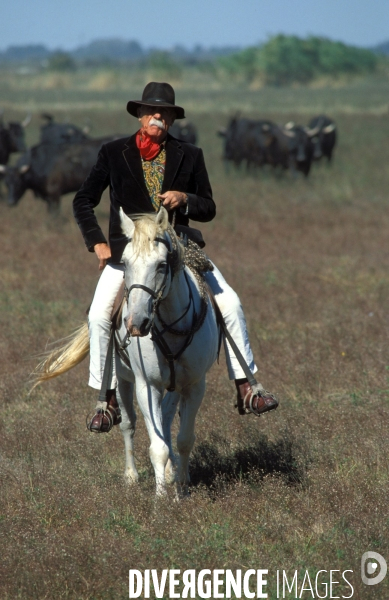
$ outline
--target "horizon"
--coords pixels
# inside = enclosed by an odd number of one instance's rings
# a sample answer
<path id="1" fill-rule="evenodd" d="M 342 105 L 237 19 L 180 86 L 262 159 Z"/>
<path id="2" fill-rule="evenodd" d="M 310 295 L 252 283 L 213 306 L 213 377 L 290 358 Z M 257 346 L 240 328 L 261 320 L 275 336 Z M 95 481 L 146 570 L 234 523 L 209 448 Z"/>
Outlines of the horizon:
<path id="1" fill-rule="evenodd" d="M 291 36 L 295 36 L 301 39 L 305 39 L 312 36 L 330 40 L 330 41 L 344 43 L 345 45 L 368 49 L 374 49 L 382 45 L 389 43 L 389 32 L 387 38 L 380 41 L 372 45 L 364 46 L 345 42 L 344 40 L 332 38 L 328 36 L 321 36 L 313 34 L 309 34 L 305 36 L 290 33 L 280 32 L 276 32 L 264 40 L 259 41 L 255 44 L 241 45 L 234 45 L 230 44 L 224 45 L 215 45 L 217 44 L 208 45 L 197 43 L 185 46 L 184 44 L 178 43 L 168 47 L 152 45 L 147 46 L 135 38 L 111 37 L 101 37 L 93 38 L 86 42 L 72 48 L 66 48 L 59 46 L 54 47 L 41 42 L 10 44 L 6 47 L 0 47 L 0 54 L 5 52 L 12 48 L 44 47 L 47 50 L 52 53 L 58 52 L 71 53 L 75 52 L 80 49 L 86 48 L 95 43 L 105 42 L 134 43 L 138 44 L 142 50 L 146 52 L 153 51 L 159 51 L 172 52 L 181 49 L 188 53 L 194 53 L 197 51 L 202 51 L 206 52 L 229 49 L 239 51 L 252 46 L 260 46 L 266 43 L 269 39 L 280 35 Z"/>

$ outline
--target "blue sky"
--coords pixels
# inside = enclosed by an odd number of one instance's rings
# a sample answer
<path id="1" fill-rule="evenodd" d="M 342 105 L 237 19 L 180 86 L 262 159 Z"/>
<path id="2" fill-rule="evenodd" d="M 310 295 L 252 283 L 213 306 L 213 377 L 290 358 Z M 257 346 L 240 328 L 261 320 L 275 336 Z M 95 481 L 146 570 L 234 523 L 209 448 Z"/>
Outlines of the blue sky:
<path id="1" fill-rule="evenodd" d="M 0 0 L 1 13 L 0 28 L 0 51 L 11 45 L 22 45 L 32 43 L 42 43 L 52 49 L 57 48 L 70 49 L 98 38 L 117 38 L 138 40 L 144 47 L 168 48 L 178 44 L 190 48 L 197 44 L 205 46 L 242 46 L 253 45 L 266 40 L 268 36 L 278 33 L 292 34 L 303 36 L 310 34 L 323 36 L 361 46 L 370 46 L 389 39 L 389 0 L 159 0 Z"/>

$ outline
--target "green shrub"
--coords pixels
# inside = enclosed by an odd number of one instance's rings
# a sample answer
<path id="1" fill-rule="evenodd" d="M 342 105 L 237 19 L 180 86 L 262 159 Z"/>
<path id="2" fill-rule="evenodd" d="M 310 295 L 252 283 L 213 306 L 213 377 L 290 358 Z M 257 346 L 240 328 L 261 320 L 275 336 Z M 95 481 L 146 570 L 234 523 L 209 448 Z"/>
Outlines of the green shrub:
<path id="1" fill-rule="evenodd" d="M 76 64 L 73 58 L 68 54 L 60 51 L 51 55 L 48 62 L 48 69 L 55 71 L 74 71 L 76 68 Z"/>
<path id="2" fill-rule="evenodd" d="M 220 58 L 218 62 L 222 69 L 227 72 L 228 75 L 235 78 L 240 77 L 249 81 L 250 81 L 254 78 L 258 71 L 258 48 L 250 47 L 241 52 Z"/>
<path id="3" fill-rule="evenodd" d="M 301 39 L 296 36 L 286 36 L 280 34 L 270 39 L 267 43 L 260 47 L 251 47 L 242 51 L 219 60 L 219 66 L 231 76 L 251 81 L 255 78 L 261 77 L 266 83 L 278 85 L 290 84 L 295 82 L 306 83 L 320 76 L 327 75 L 334 77 L 344 74 L 361 74 L 374 71 L 377 67 L 378 59 L 376 55 L 369 50 L 353 47 L 340 42 L 334 42 L 325 38 L 313 37 Z"/>

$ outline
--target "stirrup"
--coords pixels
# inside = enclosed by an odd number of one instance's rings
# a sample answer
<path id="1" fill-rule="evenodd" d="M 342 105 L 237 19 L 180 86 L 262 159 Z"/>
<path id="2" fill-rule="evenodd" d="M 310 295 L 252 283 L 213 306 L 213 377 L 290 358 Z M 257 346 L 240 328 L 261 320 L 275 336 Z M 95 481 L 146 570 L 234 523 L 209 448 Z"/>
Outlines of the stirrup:
<path id="1" fill-rule="evenodd" d="M 246 395 L 243 401 L 243 405 L 245 412 L 249 414 L 253 414 L 258 417 L 259 417 L 266 412 L 277 409 L 279 403 L 278 400 L 274 394 L 264 389 L 260 383 L 255 384 L 252 388 Z M 263 405 L 260 409 L 258 406 L 254 406 L 254 402 L 257 397 L 263 400 Z"/>
<path id="2" fill-rule="evenodd" d="M 265 390 L 262 385 L 258 382 L 252 385 L 247 380 L 238 385 L 236 381 L 235 382 L 237 389 L 237 398 L 235 406 L 237 408 L 240 415 L 253 414 L 258 417 L 264 413 L 269 411 L 274 410 L 278 407 L 278 401 L 275 395 Z"/>
<path id="3" fill-rule="evenodd" d="M 121 415 L 120 407 L 113 407 L 108 405 L 107 402 L 98 402 L 96 406 L 96 411 L 94 415 L 91 419 L 86 418 L 86 426 L 89 431 L 96 433 L 108 433 L 116 425 L 120 424 L 122 420 Z"/>

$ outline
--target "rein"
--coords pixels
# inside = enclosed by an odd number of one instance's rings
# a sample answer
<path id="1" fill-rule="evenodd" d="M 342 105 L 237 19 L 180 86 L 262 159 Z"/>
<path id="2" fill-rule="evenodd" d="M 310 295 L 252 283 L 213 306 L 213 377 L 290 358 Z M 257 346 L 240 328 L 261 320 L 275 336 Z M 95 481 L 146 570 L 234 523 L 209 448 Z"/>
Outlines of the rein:
<path id="1" fill-rule="evenodd" d="M 151 338 L 157 345 L 168 362 L 170 373 L 170 383 L 166 390 L 171 391 L 175 391 L 175 361 L 178 360 L 186 349 L 191 343 L 195 334 L 203 324 L 206 314 L 207 308 L 207 304 L 202 301 L 202 308 L 205 304 L 205 312 L 203 309 L 198 316 L 194 306 L 194 299 L 188 276 L 184 270 L 184 276 L 189 292 L 189 303 L 181 316 L 169 325 L 161 317 L 157 305 L 156 313 L 163 326 L 161 331 L 153 321 L 151 332 Z M 164 337 L 164 333 L 170 333 L 179 336 L 186 336 L 184 343 L 180 350 L 174 355 Z M 193 304 L 193 310 L 192 323 L 190 327 L 184 330 L 178 330 L 172 327 L 186 316 L 190 309 Z"/>

